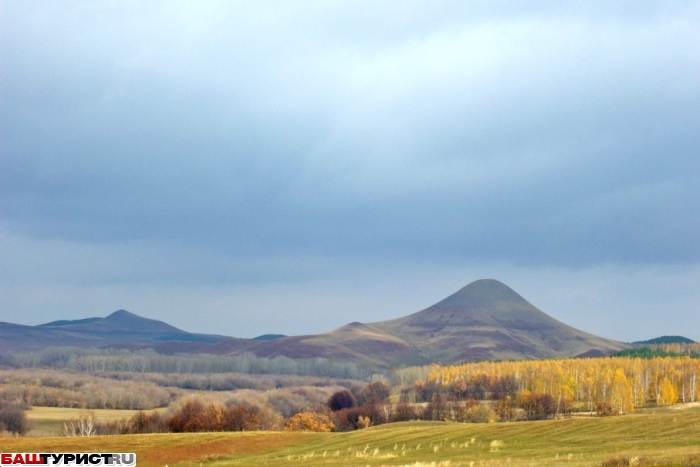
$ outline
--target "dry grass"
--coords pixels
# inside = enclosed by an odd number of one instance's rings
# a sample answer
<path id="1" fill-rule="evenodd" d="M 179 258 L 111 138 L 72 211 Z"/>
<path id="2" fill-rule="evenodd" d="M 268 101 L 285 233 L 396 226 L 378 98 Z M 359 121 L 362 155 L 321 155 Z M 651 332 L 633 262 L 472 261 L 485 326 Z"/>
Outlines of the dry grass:
<path id="1" fill-rule="evenodd" d="M 32 437 L 59 436 L 62 424 L 66 421 L 77 418 L 85 414 L 90 413 L 94 414 L 98 422 L 110 422 L 121 419 L 132 417 L 139 410 L 120 410 L 98 409 L 93 410 L 69 408 L 43 407 L 34 407 L 25 412 L 32 428 L 27 436 Z M 167 409 L 163 408 L 154 410 L 163 412 Z"/>
<path id="2" fill-rule="evenodd" d="M 679 466 L 700 464 L 700 414 L 693 411 L 600 418 L 490 424 L 468 424 L 429 422 L 413 422 L 385 425 L 349 433 L 223 433 L 168 435 L 164 434 L 86 438 L 4 439 L 2 443 L 5 452 L 98 451 L 136 452 L 140 466 L 181 464 L 192 465 L 207 464 L 221 466 L 235 465 L 274 466 L 395 466 L 418 467 L 552 466 L 599 466 L 613 459 L 639 460 L 639 465 Z"/>
<path id="3" fill-rule="evenodd" d="M 27 417 L 31 420 L 64 421 L 72 418 L 76 418 L 83 414 L 90 413 L 94 414 L 98 421 L 103 422 L 108 422 L 130 417 L 140 411 L 136 410 L 117 410 L 97 409 L 93 410 L 66 408 L 45 407 L 34 407 L 26 412 Z M 161 409 L 156 409 L 153 411 L 164 411 L 167 409 L 163 408 Z"/>
<path id="4" fill-rule="evenodd" d="M 689 402 L 691 403 L 681 404 L 676 404 L 668 407 L 672 410 L 685 410 L 696 409 L 700 409 L 700 402 Z"/>

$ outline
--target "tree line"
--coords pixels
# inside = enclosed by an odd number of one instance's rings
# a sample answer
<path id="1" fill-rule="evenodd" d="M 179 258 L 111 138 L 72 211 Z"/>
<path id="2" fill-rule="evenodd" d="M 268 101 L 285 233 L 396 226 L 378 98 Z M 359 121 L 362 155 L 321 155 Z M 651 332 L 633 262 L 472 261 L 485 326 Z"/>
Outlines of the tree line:
<path id="1" fill-rule="evenodd" d="M 273 429 L 337 431 L 353 430 L 390 422 L 414 420 L 449 420 L 461 422 L 482 422 L 552 418 L 578 411 L 604 415 L 619 415 L 643 407 L 695 402 L 700 398 L 700 360 L 688 356 L 694 347 L 664 349 L 676 356 L 657 356 L 525 361 L 483 362 L 449 366 L 431 365 L 393 370 L 389 379 L 374 378 L 368 384 L 353 380 L 273 375 L 252 376 L 229 373 L 154 373 L 134 371 L 78 370 L 65 371 L 26 369 L 0 371 L 0 427 L 12 431 L 17 427 L 17 409 L 37 405 L 90 408 L 135 408 L 170 407 L 165 414 L 140 413 L 136 419 L 98 428 L 113 433 L 149 432 L 144 430 L 160 430 L 168 432 Z M 59 352 L 56 361 L 91 361 L 92 357 L 123 357 L 119 355 L 71 355 Z M 75 422 L 66 429 L 74 433 L 99 430 L 95 425 Z M 125 354 L 126 360 L 142 355 Z"/>
<path id="2" fill-rule="evenodd" d="M 670 343 L 665 343 L 642 346 L 624 350 L 615 354 L 615 356 L 631 358 L 643 358 L 648 359 L 656 357 L 681 357 L 685 356 L 696 359 L 700 358 L 700 343 L 688 342 L 678 343 L 680 342 L 674 342 Z"/>
<path id="3" fill-rule="evenodd" d="M 189 398 L 181 400 L 164 413 L 153 411 L 139 411 L 130 418 L 106 423 L 99 423 L 93 414 L 89 413 L 64 423 L 61 434 L 65 436 L 80 436 L 151 433 L 174 433 L 271 430 L 306 431 L 330 431 L 339 428 L 345 430 L 360 428 L 387 422 L 385 411 L 390 392 L 389 386 L 379 381 L 360 388 L 338 390 L 321 402 L 292 411 L 285 417 L 268 405 L 261 405 L 251 401 L 240 401 L 233 398 L 223 403 L 205 402 L 199 398 Z M 339 403 L 338 398 L 349 397 L 345 402 Z"/>
<path id="4" fill-rule="evenodd" d="M 535 395 L 546 395 L 551 397 L 558 409 L 594 411 L 602 407 L 613 413 L 626 413 L 651 404 L 659 406 L 677 403 L 696 402 L 700 396 L 700 386 L 697 379 L 700 374 L 700 360 L 685 356 L 680 357 L 626 358 L 620 357 L 584 359 L 489 362 L 471 363 L 453 366 L 434 365 L 423 369 L 424 378 L 402 388 L 403 396 L 406 400 L 420 401 L 437 394 L 454 396 L 458 399 L 473 398 L 478 400 L 487 399 L 498 401 L 509 395 L 514 401 L 521 401 Z M 406 379 L 397 373 L 396 380 Z"/>
<path id="5" fill-rule="evenodd" d="M 170 433 L 270 430 L 305 431 L 351 431 L 394 422 L 418 420 L 447 421 L 482 423 L 520 419 L 534 420 L 548 418 L 554 414 L 555 401 L 550 396 L 542 394 L 530 395 L 516 401 L 515 390 L 509 385 L 510 381 L 495 382 L 491 380 L 489 384 L 499 386 L 503 393 L 498 402 L 480 401 L 471 397 L 463 400 L 454 395 L 435 393 L 425 403 L 417 402 L 411 403 L 403 398 L 393 402 L 396 391 L 384 381 L 376 381 L 360 387 L 338 389 L 322 402 L 282 415 L 268 404 L 258 405 L 249 401 L 230 399 L 223 403 L 207 402 L 197 398 L 181 400 L 164 413 L 140 411 L 129 419 L 100 424 L 89 415 L 65 422 L 62 434 L 68 436 L 86 436 L 98 434 L 131 434 L 165 432 Z"/>
<path id="6" fill-rule="evenodd" d="M 128 409 L 135 410 L 165 407 L 185 393 L 182 389 L 171 387 L 161 387 L 151 382 L 122 381 L 95 377 L 91 375 L 66 373 L 53 370 L 2 370 L 0 374 L 0 400 L 25 408 L 36 406 L 94 409 Z"/>
<path id="7" fill-rule="evenodd" d="M 12 368 L 41 368 L 64 369 L 81 372 L 97 373 L 112 372 L 201 374 L 230 373 L 313 376 L 353 379 L 366 379 L 370 373 L 351 362 L 318 358 L 294 359 L 283 356 L 269 358 L 259 357 L 251 353 L 231 356 L 201 354 L 195 355 L 163 355 L 150 351 L 133 352 L 125 351 L 70 348 L 49 348 L 38 352 L 3 353 L 0 357 L 0 365 Z"/>

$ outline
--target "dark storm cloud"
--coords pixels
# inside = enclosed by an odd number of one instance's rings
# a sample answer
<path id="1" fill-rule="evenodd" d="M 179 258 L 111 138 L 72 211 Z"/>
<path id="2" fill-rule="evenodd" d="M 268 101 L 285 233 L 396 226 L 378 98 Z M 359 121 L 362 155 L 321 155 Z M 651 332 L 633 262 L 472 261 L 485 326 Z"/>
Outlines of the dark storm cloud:
<path id="1" fill-rule="evenodd" d="M 3 227 L 16 236 L 114 248 L 98 268 L 104 275 L 74 273 L 84 279 L 182 282 L 237 281 L 254 276 L 261 281 L 314 276 L 345 260 L 462 262 L 503 261 L 529 266 L 579 267 L 614 263 L 696 264 L 700 258 L 699 230 L 700 64 L 694 47 L 700 42 L 698 4 L 517 2 L 463 2 L 140 3 L 4 2 L 2 6 L 0 205 Z"/>

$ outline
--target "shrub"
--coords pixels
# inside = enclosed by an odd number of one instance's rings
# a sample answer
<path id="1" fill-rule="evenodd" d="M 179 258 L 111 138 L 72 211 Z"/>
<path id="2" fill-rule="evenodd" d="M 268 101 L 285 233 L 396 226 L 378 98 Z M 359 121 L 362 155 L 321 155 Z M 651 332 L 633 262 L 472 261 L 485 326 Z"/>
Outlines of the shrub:
<path id="1" fill-rule="evenodd" d="M 600 467 L 643 467 L 653 465 L 653 462 L 646 458 L 640 457 L 634 457 L 628 458 L 613 458 L 603 462 Z"/>
<path id="2" fill-rule="evenodd" d="M 442 421 L 448 419 L 449 413 L 447 403 L 440 395 L 436 395 L 438 396 L 433 397 L 425 408 L 422 414 L 422 419 L 425 420 Z"/>
<path id="3" fill-rule="evenodd" d="M 393 412 L 390 416 L 390 421 L 394 422 L 409 421 L 414 420 L 419 418 L 417 413 L 415 409 L 408 402 L 402 401 L 397 404 Z"/>
<path id="4" fill-rule="evenodd" d="M 452 394 L 456 397 L 460 399 L 464 398 L 466 394 L 468 387 L 467 381 L 463 379 L 458 379 L 453 382 L 450 387 Z"/>
<path id="5" fill-rule="evenodd" d="M 366 427 L 366 421 L 369 420 L 371 426 L 381 425 L 387 423 L 388 411 L 386 406 L 372 402 L 362 406 L 341 410 L 333 413 L 332 415 L 335 421 L 337 431 L 349 431 Z M 364 421 L 360 421 L 361 417 Z"/>
<path id="6" fill-rule="evenodd" d="M 381 381 L 377 381 L 366 386 L 360 391 L 357 397 L 357 405 L 364 405 L 372 401 L 380 403 L 389 397 L 391 393 L 389 386 Z"/>
<path id="7" fill-rule="evenodd" d="M 422 380 L 417 380 L 405 395 L 410 397 L 409 394 L 413 395 L 412 399 L 416 402 L 428 402 L 436 395 L 442 393 L 442 386 L 435 381 L 426 382 Z"/>
<path id="8" fill-rule="evenodd" d="M 507 421 L 513 419 L 513 402 L 512 397 L 508 395 L 496 401 L 495 410 L 498 417 L 501 421 Z"/>
<path id="9" fill-rule="evenodd" d="M 120 419 L 115 421 L 98 424 L 97 429 L 97 435 L 116 435 L 131 434 L 129 424 L 129 419 Z M 167 427 L 163 429 L 167 432 Z"/>
<path id="10" fill-rule="evenodd" d="M 362 406 L 362 415 L 370 419 L 373 426 L 384 424 L 387 422 L 388 412 L 387 406 L 377 403 L 371 402 Z"/>
<path id="11" fill-rule="evenodd" d="M 485 399 L 487 390 L 491 387 L 489 376 L 483 373 L 479 373 L 474 375 L 470 379 L 466 393 L 465 392 L 466 397 L 481 400 Z"/>
<path id="12" fill-rule="evenodd" d="M 368 417 L 360 415 L 358 419 L 357 426 L 358 429 L 362 429 L 370 427 L 372 424 L 371 419 Z"/>
<path id="13" fill-rule="evenodd" d="M 556 411 L 556 405 L 551 395 L 544 393 L 537 393 L 535 394 L 525 394 L 523 397 L 522 406 L 525 410 L 527 418 L 530 420 L 540 420 L 552 417 Z"/>
<path id="14" fill-rule="evenodd" d="M 5 430 L 20 435 L 24 435 L 29 429 L 29 425 L 25 413 L 19 405 L 7 403 L 0 405 L 0 431 Z"/>
<path id="15" fill-rule="evenodd" d="M 468 411 L 467 420 L 474 423 L 491 423 L 495 421 L 496 414 L 495 413 L 489 404 L 483 404 L 479 403 L 474 406 Z"/>
<path id="16" fill-rule="evenodd" d="M 334 412 L 339 410 L 351 408 L 355 407 L 357 404 L 354 396 L 349 390 L 345 389 L 337 392 L 332 395 L 329 399 L 327 403 L 328 407 Z"/>
<path id="17" fill-rule="evenodd" d="M 331 432 L 335 427 L 332 421 L 325 415 L 312 412 L 302 412 L 291 417 L 287 422 L 285 427 L 286 431 L 298 431 L 321 432 Z"/>
<path id="18" fill-rule="evenodd" d="M 265 393 L 261 400 L 287 419 L 297 413 L 317 411 L 318 405 L 323 405 L 327 407 L 327 403 L 333 394 L 343 389 L 337 386 L 325 387 L 299 386 L 301 387 L 276 389 Z"/>
<path id="19" fill-rule="evenodd" d="M 175 433 L 188 432 L 240 431 L 250 431 L 276 427 L 278 418 L 269 409 L 265 410 L 255 406 L 248 406 L 243 404 L 233 405 L 225 409 L 213 402 L 205 406 L 200 400 L 193 400 L 186 403 L 169 418 L 164 424 L 168 430 Z"/>
<path id="20" fill-rule="evenodd" d="M 267 395 L 267 402 L 272 408 L 283 416 L 288 418 L 297 413 L 303 412 L 311 409 L 313 405 L 304 396 L 297 394 L 293 394 L 287 389 L 278 389 Z"/>
<path id="21" fill-rule="evenodd" d="M 509 376 L 500 377 L 496 376 L 491 383 L 491 399 L 496 400 L 502 400 L 508 397 L 514 400 L 518 388 L 517 381 L 513 375 L 507 375 Z"/>
<path id="22" fill-rule="evenodd" d="M 158 433 L 166 431 L 166 426 L 159 412 L 148 412 L 140 411 L 133 415 L 130 419 L 127 426 L 128 433 L 138 434 L 143 433 Z"/>
<path id="23" fill-rule="evenodd" d="M 618 415 L 619 411 L 614 408 L 612 404 L 607 401 L 601 401 L 596 404 L 596 416 L 611 416 Z"/>
<path id="24" fill-rule="evenodd" d="M 61 436 L 68 436 L 72 437 L 81 436 L 94 436 L 98 434 L 98 424 L 93 411 L 76 418 L 63 423 L 61 430 Z"/>
<path id="25" fill-rule="evenodd" d="M 198 400 L 192 400 L 186 402 L 182 407 L 173 414 L 167 422 L 167 426 L 170 431 L 176 433 L 203 431 L 200 426 L 204 416 L 204 406 L 202 402 Z"/>
<path id="26" fill-rule="evenodd" d="M 244 405 L 235 405 L 230 407 L 224 412 L 223 419 L 223 431 L 249 431 L 260 430 L 262 427 L 262 414 L 260 409 L 256 407 L 248 407 Z"/>
<path id="27" fill-rule="evenodd" d="M 342 432 L 356 430 L 359 417 L 362 413 L 361 408 L 357 407 L 344 409 L 332 413 L 332 420 L 334 424 L 334 430 Z"/>

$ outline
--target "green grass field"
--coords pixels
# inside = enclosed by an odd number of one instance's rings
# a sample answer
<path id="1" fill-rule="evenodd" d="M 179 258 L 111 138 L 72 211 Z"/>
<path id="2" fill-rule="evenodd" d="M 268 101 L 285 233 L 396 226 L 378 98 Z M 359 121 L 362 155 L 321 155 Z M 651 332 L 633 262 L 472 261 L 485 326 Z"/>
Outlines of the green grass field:
<path id="1" fill-rule="evenodd" d="M 3 452 L 64 452 L 71 451 L 96 452 L 137 452 L 139 466 L 171 465 L 176 464 L 186 465 L 311 466 L 451 466 L 599 466 L 615 457 L 633 459 L 633 465 L 672 465 L 677 466 L 700 465 L 700 414 L 692 411 L 632 415 L 617 417 L 489 424 L 466 424 L 431 422 L 412 422 L 386 425 L 348 433 L 270 433 L 260 432 L 238 433 L 165 434 L 75 438 L 0 438 Z"/>

